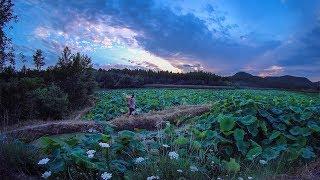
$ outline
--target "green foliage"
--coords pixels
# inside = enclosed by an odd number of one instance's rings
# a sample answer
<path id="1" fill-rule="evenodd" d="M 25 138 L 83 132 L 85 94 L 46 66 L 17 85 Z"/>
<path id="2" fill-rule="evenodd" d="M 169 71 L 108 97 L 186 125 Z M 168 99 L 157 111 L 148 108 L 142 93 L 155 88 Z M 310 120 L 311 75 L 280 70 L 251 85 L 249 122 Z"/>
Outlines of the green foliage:
<path id="1" fill-rule="evenodd" d="M 43 88 L 39 88 L 33 91 L 31 95 L 32 96 L 32 100 L 34 105 L 37 110 L 35 113 L 39 112 L 39 117 L 43 117 L 43 118 L 47 117 L 51 117 L 55 119 L 62 118 L 62 117 L 67 110 L 68 104 L 68 98 L 67 94 L 63 92 L 60 88 L 55 85 L 50 85 L 50 86 Z"/>

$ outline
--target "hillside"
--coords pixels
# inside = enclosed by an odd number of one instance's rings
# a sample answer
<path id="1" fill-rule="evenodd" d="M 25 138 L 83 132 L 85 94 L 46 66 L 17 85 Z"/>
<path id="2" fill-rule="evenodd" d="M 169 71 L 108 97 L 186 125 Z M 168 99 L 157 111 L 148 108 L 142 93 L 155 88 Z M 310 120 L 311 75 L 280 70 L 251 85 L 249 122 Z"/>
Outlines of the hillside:
<path id="1" fill-rule="evenodd" d="M 255 76 L 245 72 L 239 72 L 234 75 L 229 77 L 229 80 L 234 84 L 240 86 L 256 87 L 267 88 L 275 88 L 288 89 L 309 90 L 314 90 L 317 88 L 316 84 L 312 82 L 308 79 L 304 77 L 300 77 L 285 75 L 286 76 L 272 77 L 267 77 L 263 78 L 258 76 Z"/>

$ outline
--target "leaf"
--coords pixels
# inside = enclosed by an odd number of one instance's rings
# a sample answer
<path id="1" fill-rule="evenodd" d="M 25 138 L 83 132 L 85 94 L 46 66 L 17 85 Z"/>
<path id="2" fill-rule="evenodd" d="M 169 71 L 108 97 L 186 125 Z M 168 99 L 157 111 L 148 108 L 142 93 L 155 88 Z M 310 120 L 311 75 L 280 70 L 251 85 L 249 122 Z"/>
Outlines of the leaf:
<path id="1" fill-rule="evenodd" d="M 256 117 L 251 115 L 246 115 L 248 116 L 241 117 L 237 119 L 243 124 L 247 126 L 248 125 L 250 125 L 256 122 L 257 120 L 257 118 Z"/>
<path id="2" fill-rule="evenodd" d="M 69 146 L 73 147 L 77 145 L 78 143 L 79 145 L 79 140 L 73 137 L 65 141 Z"/>
<path id="3" fill-rule="evenodd" d="M 193 148 L 198 150 L 201 149 L 202 145 L 199 141 L 194 141 L 193 140 L 192 145 Z"/>
<path id="4" fill-rule="evenodd" d="M 275 159 L 279 156 L 280 152 L 275 150 L 275 149 L 268 147 L 267 148 L 263 150 L 262 157 L 264 159 L 267 161 L 269 161 Z"/>
<path id="5" fill-rule="evenodd" d="M 232 172 L 236 172 L 240 171 L 240 164 L 236 162 L 234 158 L 230 158 L 230 161 L 228 162 L 225 161 L 225 166 L 227 171 Z"/>
<path id="6" fill-rule="evenodd" d="M 256 137 L 259 132 L 258 127 L 259 126 L 255 123 L 256 124 L 252 124 L 248 126 L 247 125 L 247 129 L 252 136 Z"/>
<path id="7" fill-rule="evenodd" d="M 255 147 L 249 150 L 246 156 L 246 157 L 248 160 L 252 160 L 257 157 L 262 153 L 262 149 L 261 146 L 256 146 L 258 147 Z"/>
<path id="8" fill-rule="evenodd" d="M 179 136 L 175 141 L 174 139 L 174 144 L 180 145 L 184 145 L 188 143 L 188 139 L 183 136 Z"/>
<path id="9" fill-rule="evenodd" d="M 295 136 L 302 134 L 302 128 L 298 126 L 295 126 L 289 130 L 290 133 Z"/>
<path id="10" fill-rule="evenodd" d="M 300 107 L 297 107 L 291 106 L 288 108 L 297 114 L 300 114 L 302 111 Z"/>
<path id="11" fill-rule="evenodd" d="M 272 107 L 271 112 L 276 115 L 281 115 L 283 112 L 281 109 L 273 108 Z"/>
<path id="12" fill-rule="evenodd" d="M 313 151 L 312 147 L 305 147 L 307 148 L 302 148 L 301 151 L 301 156 L 306 159 L 314 158 L 316 156 L 314 152 Z"/>
<path id="13" fill-rule="evenodd" d="M 233 131 L 234 137 L 235 140 L 238 141 L 243 141 L 243 140 L 245 134 L 244 130 L 238 128 Z"/>
<path id="14" fill-rule="evenodd" d="M 316 122 L 310 121 L 309 121 L 307 125 L 310 129 L 316 132 L 320 132 L 320 126 L 315 123 Z"/>
<path id="15" fill-rule="evenodd" d="M 220 124 L 220 129 L 224 134 L 233 129 L 235 125 L 235 117 L 234 117 L 230 115 L 227 116 L 225 115 L 220 114 L 218 117 L 218 120 Z"/>
<path id="16" fill-rule="evenodd" d="M 281 135 L 282 133 L 278 131 L 274 130 L 271 135 L 270 135 L 268 139 L 271 140 L 275 139 Z"/>

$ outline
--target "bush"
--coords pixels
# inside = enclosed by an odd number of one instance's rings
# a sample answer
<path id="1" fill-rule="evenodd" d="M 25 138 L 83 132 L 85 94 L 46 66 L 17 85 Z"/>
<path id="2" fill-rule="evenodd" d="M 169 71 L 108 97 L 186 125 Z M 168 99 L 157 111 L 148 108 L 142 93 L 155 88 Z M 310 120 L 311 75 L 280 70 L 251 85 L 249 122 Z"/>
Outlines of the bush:
<path id="1" fill-rule="evenodd" d="M 32 99 L 33 102 L 35 107 L 36 113 L 38 113 L 39 117 L 45 118 L 48 117 L 55 119 L 61 118 L 66 112 L 69 104 L 68 98 L 67 94 L 63 92 L 60 88 L 53 84 L 51 85 L 43 88 L 39 88 L 35 90 L 31 93 Z"/>

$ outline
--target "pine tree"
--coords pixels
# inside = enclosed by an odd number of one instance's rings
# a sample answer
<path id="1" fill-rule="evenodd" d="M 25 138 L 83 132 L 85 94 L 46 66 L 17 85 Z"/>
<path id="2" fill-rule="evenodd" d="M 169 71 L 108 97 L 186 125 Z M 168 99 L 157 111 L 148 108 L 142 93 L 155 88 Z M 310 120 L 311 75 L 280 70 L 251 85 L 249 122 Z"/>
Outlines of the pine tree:
<path id="1" fill-rule="evenodd" d="M 34 55 L 33 56 L 34 64 L 37 70 L 40 71 L 41 69 L 41 67 L 45 65 L 43 54 L 41 49 L 37 49 Z"/>

